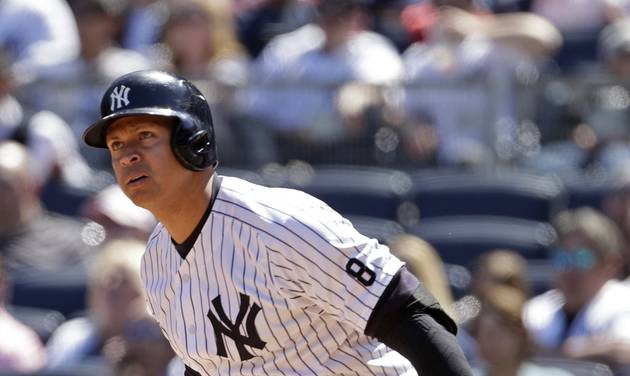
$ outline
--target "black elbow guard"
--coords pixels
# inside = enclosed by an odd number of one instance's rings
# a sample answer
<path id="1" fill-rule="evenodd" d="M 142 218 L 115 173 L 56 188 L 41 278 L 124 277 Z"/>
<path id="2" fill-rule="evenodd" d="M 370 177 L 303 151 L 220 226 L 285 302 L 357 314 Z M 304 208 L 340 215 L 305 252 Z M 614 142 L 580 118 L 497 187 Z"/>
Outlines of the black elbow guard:
<path id="1" fill-rule="evenodd" d="M 445 313 L 430 292 L 410 273 L 405 269 L 401 269 L 379 300 L 365 330 L 365 334 L 375 337 L 388 346 L 407 358 L 421 375 L 444 376 L 472 376 L 472 371 L 454 335 L 457 333 L 457 327 L 452 318 Z"/>
<path id="2" fill-rule="evenodd" d="M 390 329 L 405 312 L 411 312 L 427 314 L 432 317 L 447 330 L 454 335 L 457 333 L 457 327 L 453 319 L 444 312 L 439 304 L 433 296 L 416 277 L 403 267 L 394 277 L 380 298 L 372 313 L 365 330 L 366 335 L 372 336 L 380 339 L 380 335 L 388 333 Z"/>
<path id="3" fill-rule="evenodd" d="M 472 371 L 454 335 L 448 331 L 431 316 L 421 313 L 414 313 L 403 317 L 388 333 L 383 333 L 381 341 L 408 359 L 420 375 L 443 376 L 472 376 Z"/>
<path id="4" fill-rule="evenodd" d="M 408 301 L 407 309 L 415 313 L 424 313 L 431 317 L 438 323 L 441 325 L 453 335 L 457 335 L 457 326 L 454 320 L 442 309 L 440 305 L 429 291 L 421 284 L 414 292 L 412 296 Z"/>

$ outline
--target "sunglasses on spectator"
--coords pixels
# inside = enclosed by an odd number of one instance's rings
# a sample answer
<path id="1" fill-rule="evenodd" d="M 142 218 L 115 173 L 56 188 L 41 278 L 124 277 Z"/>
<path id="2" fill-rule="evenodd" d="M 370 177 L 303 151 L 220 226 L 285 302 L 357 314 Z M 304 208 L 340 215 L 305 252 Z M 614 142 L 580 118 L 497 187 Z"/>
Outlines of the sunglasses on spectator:
<path id="1" fill-rule="evenodd" d="M 562 272 L 575 271 L 587 271 L 593 268 L 597 262 L 597 258 L 594 252 L 587 248 L 581 248 L 574 250 L 569 250 L 557 248 L 552 251 L 551 256 L 552 266 L 557 270 Z"/>

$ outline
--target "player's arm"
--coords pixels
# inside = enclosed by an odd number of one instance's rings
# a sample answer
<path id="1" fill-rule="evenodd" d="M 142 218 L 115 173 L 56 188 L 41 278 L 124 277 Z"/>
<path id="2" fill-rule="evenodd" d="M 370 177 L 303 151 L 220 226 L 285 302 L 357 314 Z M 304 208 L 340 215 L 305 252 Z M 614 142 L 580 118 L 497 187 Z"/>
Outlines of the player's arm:
<path id="1" fill-rule="evenodd" d="M 420 375 L 445 376 L 457 376 L 472 375 L 472 371 L 455 337 L 457 330 L 456 324 L 441 308 L 429 291 L 409 272 L 403 267 L 390 283 L 382 295 L 374 309 L 365 330 L 365 334 L 375 337 L 408 359 L 416 369 Z"/>

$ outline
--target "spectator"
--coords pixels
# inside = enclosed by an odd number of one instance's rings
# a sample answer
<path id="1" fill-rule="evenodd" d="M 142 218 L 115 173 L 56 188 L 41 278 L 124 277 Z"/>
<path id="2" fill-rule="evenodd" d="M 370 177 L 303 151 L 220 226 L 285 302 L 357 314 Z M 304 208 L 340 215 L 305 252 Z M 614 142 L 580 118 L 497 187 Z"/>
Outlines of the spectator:
<path id="1" fill-rule="evenodd" d="M 620 230 L 623 238 L 623 248 L 622 252 L 623 264 L 620 271 L 619 278 L 630 282 L 630 186 L 630 161 L 626 161 L 617 166 L 619 167 L 611 172 L 612 178 L 612 183 L 610 189 L 603 197 L 601 206 L 602 210 L 609 218 L 613 220 Z"/>
<path id="2" fill-rule="evenodd" d="M 378 86 L 396 83 L 402 76 L 402 65 L 398 54 L 393 45 L 382 36 L 366 30 L 368 14 L 358 0 L 324 0 L 319 2 L 317 22 L 308 24 L 292 32 L 273 38 L 254 64 L 250 89 L 245 93 L 243 107 L 251 124 L 245 133 L 255 139 L 251 142 L 251 149 L 261 146 L 261 139 L 268 130 L 280 137 L 280 149 L 288 152 L 283 156 L 274 156 L 272 149 L 260 154 L 258 161 L 266 159 L 308 159 L 312 162 L 330 161 L 331 145 L 337 145 L 364 134 L 365 129 L 353 129 L 343 122 L 342 109 L 335 100 L 339 87 L 351 81 Z"/>
<path id="3" fill-rule="evenodd" d="M 403 53 L 405 68 L 405 96 L 402 104 L 406 114 L 408 127 L 420 126 L 426 129 L 426 122 L 417 120 L 429 118 L 434 129 L 437 163 L 441 165 L 470 166 L 488 165 L 496 162 L 509 161 L 536 148 L 536 140 L 521 139 L 520 135 L 533 133 L 520 128 L 516 104 L 516 93 L 515 88 L 517 72 L 527 72 L 537 75 L 549 56 L 561 43 L 557 30 L 541 17 L 525 13 L 492 16 L 473 13 L 471 2 L 463 2 L 459 8 L 436 8 L 425 5 L 403 12 L 403 22 L 410 25 L 416 23 L 428 25 L 422 32 L 424 40 L 413 44 Z"/>
<path id="4" fill-rule="evenodd" d="M 170 370 L 175 364 L 174 353 L 168 341 L 164 336 L 157 322 L 151 317 L 147 315 L 133 320 L 127 324 L 116 345 L 117 349 L 110 349 L 109 353 L 113 358 L 113 371 L 112 376 L 162 376 L 171 375 Z M 182 371 L 177 375 L 182 375 L 184 371 L 182 366 Z"/>
<path id="5" fill-rule="evenodd" d="M 630 158 L 630 133 L 627 126 L 630 116 L 630 107 L 625 99 L 630 95 L 630 91 L 625 82 L 630 72 L 630 20 L 623 18 L 608 24 L 599 34 L 597 40 L 597 63 L 577 79 L 558 79 L 547 85 L 538 110 L 538 115 L 543 141 L 543 149 L 526 163 L 542 172 L 562 173 L 569 172 L 597 172 L 602 171 L 610 173 L 617 169 L 621 163 Z M 566 89 L 572 93 L 568 96 L 550 94 L 552 86 L 557 94 Z"/>
<path id="6" fill-rule="evenodd" d="M 158 43 L 160 38 L 160 33 L 168 15 L 168 0 L 128 0 L 126 8 L 123 17 L 122 26 L 119 38 L 121 46 L 124 48 L 136 51 L 144 55 L 148 55 L 154 44 Z"/>
<path id="7" fill-rule="evenodd" d="M 612 19 L 615 20 L 627 17 L 630 13 L 630 1 L 626 0 L 606 0 L 609 8 L 609 13 Z"/>
<path id="8" fill-rule="evenodd" d="M 218 148 L 222 151 L 222 163 L 228 165 L 240 164 L 243 152 L 235 139 L 239 137 L 235 116 L 235 92 L 246 84 L 249 66 L 249 62 L 235 38 L 228 10 L 215 4 L 198 0 L 190 0 L 185 2 L 173 2 L 169 8 L 169 16 L 162 32 L 161 45 L 156 48 L 158 55 L 168 57 L 162 61 L 162 69 L 173 72 L 195 82 L 216 111 L 213 111 L 213 119 L 216 130 Z"/>
<path id="9" fill-rule="evenodd" d="M 17 83 L 8 58 L 0 50 L 0 141 L 11 140 L 17 141 L 23 144 L 28 148 L 33 160 L 32 167 L 33 177 L 39 186 L 44 186 L 52 180 L 59 179 L 64 185 L 79 188 L 89 186 L 92 180 L 91 171 L 84 159 L 80 156 L 77 143 L 69 127 L 59 116 L 49 111 L 32 112 L 23 106 L 14 95 Z"/>
<path id="10" fill-rule="evenodd" d="M 549 20 L 563 33 L 590 31 L 594 31 L 595 33 L 608 23 L 610 12 L 610 0 L 532 0 L 531 11 L 536 13 L 544 17 Z M 566 9 L 572 9 L 572 12 L 567 12 Z"/>
<path id="11" fill-rule="evenodd" d="M 530 287 L 527 278 L 527 265 L 525 259 L 515 251 L 506 249 L 494 249 L 482 254 L 476 261 L 473 268 L 470 286 L 470 294 L 463 297 L 454 304 L 455 311 L 460 323 L 460 331 L 458 335 L 458 339 L 470 363 L 477 363 L 481 361 L 477 342 L 473 335 L 475 322 L 480 312 L 481 301 L 493 299 L 491 295 L 498 289 L 510 288 L 525 297 L 529 296 Z"/>
<path id="12" fill-rule="evenodd" d="M 156 223 L 154 216 L 148 211 L 135 205 L 122 191 L 118 185 L 114 184 L 107 187 L 88 199 L 82 206 L 80 210 L 81 216 L 95 222 L 103 227 L 104 231 L 104 243 L 109 240 L 126 238 L 137 239 L 141 241 L 147 241 Z"/>
<path id="13" fill-rule="evenodd" d="M 38 371 L 46 364 L 46 353 L 42 344 L 36 333 L 18 321 L 6 310 L 5 305 L 9 290 L 9 284 L 8 277 L 5 272 L 4 268 L 2 255 L 0 255 L 0 334 L 0 373 L 8 372 L 26 373 Z"/>
<path id="14" fill-rule="evenodd" d="M 291 32 L 311 22 L 315 12 L 313 5 L 307 1 L 301 0 L 265 0 L 237 13 L 236 19 L 239 39 L 243 44 L 252 58 L 257 58 L 262 51 L 271 40 L 277 36 Z"/>
<path id="15" fill-rule="evenodd" d="M 453 317 L 453 299 L 448 280 L 444 269 L 444 265 L 437 251 L 428 243 L 420 238 L 410 235 L 402 235 L 395 238 L 389 243 L 390 251 L 396 256 L 406 263 L 408 270 L 418 278 L 434 296 L 446 313 Z"/>
<path id="16" fill-rule="evenodd" d="M 517 290 L 527 298 L 530 293 L 530 284 L 527 274 L 527 262 L 520 254 L 515 251 L 504 249 L 495 249 L 484 253 L 478 258 L 473 272 L 473 276 L 471 284 L 471 290 L 472 294 L 482 300 L 487 298 L 495 286 L 506 286 Z"/>
<path id="17" fill-rule="evenodd" d="M 87 299 L 88 310 L 87 315 L 72 319 L 64 323 L 55 330 L 47 344 L 49 363 L 50 368 L 75 365 L 92 357 L 103 358 L 103 350 L 111 339 L 123 334 L 125 328 L 128 323 L 146 313 L 140 279 L 140 261 L 144 248 L 144 243 L 139 241 L 125 240 L 112 240 L 106 244 L 94 260 L 89 275 Z"/>
<path id="18" fill-rule="evenodd" d="M 528 331 L 538 346 L 547 351 L 556 352 L 572 358 L 595 360 L 608 364 L 612 368 L 628 365 L 630 361 L 630 302 L 627 298 L 630 293 L 629 287 L 615 279 L 621 265 L 620 254 L 623 245 L 620 231 L 612 221 L 593 209 L 587 207 L 560 213 L 552 222 L 558 234 L 557 246 L 552 259 L 557 272 L 556 279 L 557 288 L 536 297 L 527 303 L 524 312 L 524 321 Z"/>
<path id="19" fill-rule="evenodd" d="M 482 302 L 480 313 L 474 322 L 474 335 L 477 341 L 483 365 L 477 369 L 477 375 L 498 376 L 570 376 L 571 373 L 558 368 L 538 366 L 532 360 L 532 346 L 521 317 L 522 311 L 526 298 L 520 290 L 506 286 L 495 285 L 489 290 Z"/>
<path id="20" fill-rule="evenodd" d="M 626 19 L 622 19 L 609 25 L 600 33 L 598 43 L 599 55 L 607 71 L 616 77 L 628 77 L 630 74 L 630 21 Z"/>
<path id="21" fill-rule="evenodd" d="M 28 269 L 40 271 L 62 271 L 73 267 L 83 268 L 85 260 L 91 255 L 91 248 L 83 241 L 82 234 L 85 235 L 83 223 L 73 218 L 47 212 L 42 206 L 40 199 L 40 188 L 33 176 L 32 160 L 29 151 L 22 145 L 12 141 L 0 142 L 0 214 L 0 255 L 4 255 L 9 275 Z"/>
<path id="22" fill-rule="evenodd" d="M 600 31 L 613 19 L 619 16 L 619 7 L 613 4 L 615 0 L 532 0 L 531 11 L 549 20 L 561 33 L 565 42 L 556 59 L 561 69 L 565 71 L 570 71 L 587 67 L 597 61 L 597 38 Z"/>
<path id="23" fill-rule="evenodd" d="M 21 83 L 29 82 L 39 77 L 43 70 L 48 70 L 50 67 L 77 58 L 79 51 L 79 42 L 76 25 L 66 1 L 62 0 L 33 1 L 28 0 L 3 0 L 0 6 L 0 48 L 7 50 L 17 80 Z"/>
<path id="24" fill-rule="evenodd" d="M 53 111 L 61 116 L 69 125 L 78 139 L 92 119 L 99 116 L 98 110 L 102 93 L 107 85 L 116 77 L 131 71 L 149 68 L 151 64 L 146 58 L 137 52 L 119 48 L 116 44 L 116 37 L 119 31 L 121 16 L 123 8 L 120 0 L 81 0 L 72 2 L 74 15 L 78 28 L 80 40 L 80 54 L 76 59 L 54 66 L 35 83 L 20 88 L 19 99 L 27 106 L 36 110 L 43 109 Z M 85 148 L 81 143 L 80 152 L 94 169 L 105 171 L 111 171 L 110 160 L 99 154 Z"/>
<path id="25" fill-rule="evenodd" d="M 168 70 L 173 71 L 191 80 L 202 80 L 210 78 L 217 80 L 240 80 L 242 84 L 245 69 L 242 65 L 244 53 L 234 34 L 231 24 L 232 20 L 229 16 L 229 10 L 217 5 L 212 6 L 208 3 L 198 0 L 188 0 L 184 2 L 173 2 L 168 8 L 168 17 L 161 32 L 162 36 L 161 40 L 166 50 L 164 54 L 170 58 L 165 63 Z M 231 67 L 237 71 L 225 72 L 229 67 L 223 65 L 240 63 L 241 66 Z M 228 77 L 222 77 L 219 73 L 222 73 Z"/>
<path id="26" fill-rule="evenodd" d="M 628 88 L 618 84 L 620 80 L 624 80 L 630 73 L 630 21 L 623 19 L 606 26 L 600 33 L 597 44 L 602 69 L 596 71 L 606 78 L 595 88 L 587 83 L 583 84 L 576 95 L 575 106 L 581 106 L 583 122 L 576 130 L 574 137 L 576 145 L 581 146 L 578 137 L 592 139 L 592 147 L 584 150 L 588 152 L 587 162 L 583 165 L 588 168 L 603 168 L 609 170 L 615 169 L 615 165 L 624 158 L 630 158 L 630 133 L 627 128 L 627 124 L 630 119 L 629 106 L 617 99 L 629 95 Z"/>
<path id="27" fill-rule="evenodd" d="M 397 50 L 401 53 L 412 43 L 411 36 L 400 20 L 401 15 L 410 1 L 404 0 L 387 0 L 383 1 L 370 1 L 374 20 L 372 30 L 384 36 L 388 39 L 396 46 Z"/>
<path id="28" fill-rule="evenodd" d="M 398 118 L 402 120 L 398 124 L 394 123 L 392 128 L 382 128 L 381 132 L 385 133 L 385 130 L 396 133 L 398 142 L 396 149 L 390 147 L 394 156 L 394 163 L 395 167 L 408 168 L 436 167 L 437 163 L 437 158 L 439 143 L 436 127 L 435 120 L 428 112 L 418 108 L 414 109 L 408 108 L 406 115 L 402 115 Z"/>

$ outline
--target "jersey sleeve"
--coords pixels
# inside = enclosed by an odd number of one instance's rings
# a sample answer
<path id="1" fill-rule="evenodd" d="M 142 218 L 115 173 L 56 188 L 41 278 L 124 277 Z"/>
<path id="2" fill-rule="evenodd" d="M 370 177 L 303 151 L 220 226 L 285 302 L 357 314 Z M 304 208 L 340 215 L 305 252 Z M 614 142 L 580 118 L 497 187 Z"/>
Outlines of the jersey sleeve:
<path id="1" fill-rule="evenodd" d="M 363 332 L 373 309 L 386 288 L 403 263 L 389 252 L 388 247 L 359 233 L 350 222 L 321 202 L 305 195 L 306 204 L 302 203 L 297 210 L 286 217 L 279 230 L 281 236 L 271 240 L 267 250 L 269 271 L 275 284 L 283 295 L 297 304 L 314 305 Z"/>

